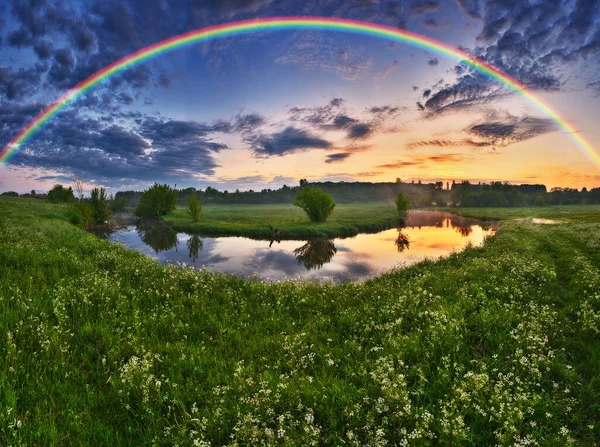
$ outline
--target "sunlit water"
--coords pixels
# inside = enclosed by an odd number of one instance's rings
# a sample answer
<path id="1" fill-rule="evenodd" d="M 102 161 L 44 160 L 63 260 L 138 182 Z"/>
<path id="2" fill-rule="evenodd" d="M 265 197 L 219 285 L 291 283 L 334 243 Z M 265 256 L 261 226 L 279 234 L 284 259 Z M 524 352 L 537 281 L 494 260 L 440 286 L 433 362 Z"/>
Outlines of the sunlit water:
<path id="1" fill-rule="evenodd" d="M 322 281 L 364 280 L 396 267 L 406 266 L 428 258 L 434 259 L 461 250 L 470 243 L 475 246 L 482 245 L 485 236 L 493 234 L 496 224 L 439 212 L 414 211 L 409 214 L 405 227 L 387 230 L 374 234 L 360 234 L 352 238 L 334 239 L 320 239 L 305 241 L 274 241 L 254 240 L 242 237 L 207 237 L 175 232 L 165 225 L 158 223 L 150 225 L 130 226 L 105 236 L 150 256 L 162 263 L 184 263 L 199 268 L 205 267 L 216 271 L 235 274 L 244 277 L 257 277 L 270 281 L 299 278 Z"/>

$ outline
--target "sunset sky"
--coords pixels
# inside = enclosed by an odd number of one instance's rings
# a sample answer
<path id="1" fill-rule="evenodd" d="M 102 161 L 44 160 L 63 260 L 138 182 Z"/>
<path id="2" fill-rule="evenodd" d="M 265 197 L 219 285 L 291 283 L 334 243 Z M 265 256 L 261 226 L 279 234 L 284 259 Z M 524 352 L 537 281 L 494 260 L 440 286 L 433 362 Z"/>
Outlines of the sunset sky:
<path id="1" fill-rule="evenodd" d="M 298 179 L 344 181 L 442 180 L 503 181 L 583 188 L 600 187 L 600 171 L 566 133 L 524 99 L 496 82 L 444 56 L 377 38 L 323 31 L 265 31 L 207 42 L 166 54 L 112 78 L 58 114 L 0 169 L 0 191 L 47 191 L 54 183 L 70 184 L 75 177 L 110 190 L 143 189 L 156 181 L 184 187 L 252 190 L 298 184 Z M 0 147 L 4 147 L 38 112 L 75 84 L 114 61 L 155 42 L 210 25 L 256 17 L 291 16 L 321 16 L 350 18 L 407 29 L 472 53 L 528 86 L 555 108 L 600 152 L 600 1 L 590 0 L 429 0 L 407 1 L 369 0 L 173 0 L 100 1 L 0 0 Z"/>

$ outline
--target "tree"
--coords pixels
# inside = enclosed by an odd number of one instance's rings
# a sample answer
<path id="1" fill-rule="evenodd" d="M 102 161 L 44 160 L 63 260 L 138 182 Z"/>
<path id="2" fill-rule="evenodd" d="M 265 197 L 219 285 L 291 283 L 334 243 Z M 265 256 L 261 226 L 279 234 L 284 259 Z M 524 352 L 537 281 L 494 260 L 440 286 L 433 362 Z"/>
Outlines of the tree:
<path id="1" fill-rule="evenodd" d="M 401 217 L 405 217 L 407 213 L 408 207 L 409 209 L 410 200 L 408 196 L 406 196 L 401 192 L 399 192 L 396 197 L 395 200 L 396 207 Z"/>
<path id="2" fill-rule="evenodd" d="M 124 211 L 127 205 L 127 200 L 125 196 L 119 196 L 119 197 L 115 199 L 112 203 L 112 211 L 118 213 Z"/>
<path id="3" fill-rule="evenodd" d="M 326 193 L 322 189 L 315 187 L 311 187 L 305 186 L 297 193 L 292 204 L 303 209 L 307 214 L 311 221 L 316 222 L 325 222 L 326 220 L 331 214 L 336 205 L 331 195 Z"/>
<path id="4" fill-rule="evenodd" d="M 300 179 L 300 182 L 299 183 L 301 187 L 307 186 L 308 184 L 308 180 L 306 179 Z"/>
<path id="5" fill-rule="evenodd" d="M 66 203 L 74 202 L 74 195 L 73 191 L 71 187 L 65 189 L 61 184 L 56 184 L 48 193 L 48 200 L 52 203 L 63 203 L 68 202 Z"/>
<path id="6" fill-rule="evenodd" d="M 177 200 L 177 192 L 166 184 L 162 185 L 156 183 L 151 187 L 143 192 L 137 205 L 134 210 L 134 214 L 139 217 L 159 217 L 167 214 L 176 208 Z"/>
<path id="7" fill-rule="evenodd" d="M 94 188 L 91 192 L 91 196 L 89 200 L 93 222 L 97 223 L 101 223 L 107 221 L 111 214 L 111 211 L 105 189 L 103 188 Z"/>
<path id="8" fill-rule="evenodd" d="M 200 220 L 202 209 L 202 207 L 196 195 L 194 194 L 193 194 L 188 197 L 188 211 L 193 221 L 194 222 L 198 222 Z"/>

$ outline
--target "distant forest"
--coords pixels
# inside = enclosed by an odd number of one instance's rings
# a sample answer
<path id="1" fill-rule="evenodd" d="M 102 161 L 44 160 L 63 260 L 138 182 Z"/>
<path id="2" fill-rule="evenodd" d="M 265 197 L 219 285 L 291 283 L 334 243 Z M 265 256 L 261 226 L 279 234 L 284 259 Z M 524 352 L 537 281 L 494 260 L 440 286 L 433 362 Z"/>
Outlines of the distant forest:
<path id="1" fill-rule="evenodd" d="M 571 188 L 553 188 L 548 192 L 545 185 L 531 184 L 514 185 L 500 182 L 485 184 L 472 184 L 467 181 L 456 183 L 407 183 L 399 181 L 378 183 L 362 182 L 311 182 L 310 186 L 316 186 L 331 194 L 337 203 L 384 201 L 393 201 L 399 191 L 410 197 L 411 207 L 442 206 L 487 207 L 504 207 L 579 204 L 600 204 L 600 188 L 578 190 Z M 186 206 L 189 195 L 195 194 L 203 204 L 271 204 L 292 203 L 295 195 L 302 186 L 309 184 L 307 180 L 301 180 L 300 185 L 291 187 L 286 185 L 278 189 L 264 189 L 260 191 L 220 191 L 209 186 L 204 191 L 191 188 L 177 190 L 179 205 Z M 127 206 L 134 207 L 141 196 L 140 191 L 121 191 L 116 193 L 115 200 L 124 197 L 127 201 Z"/>
<path id="2" fill-rule="evenodd" d="M 393 201 L 399 191 L 410 197 L 411 208 L 434 206 L 495 207 L 507 207 L 582 204 L 600 204 L 600 188 L 578 190 L 573 188 L 553 188 L 548 192 L 545 185 L 535 184 L 512 185 L 500 182 L 473 184 L 467 181 L 449 183 L 393 182 L 372 183 L 368 182 L 309 182 L 303 179 L 298 186 L 291 187 L 286 185 L 278 189 L 263 189 L 259 191 L 220 191 L 209 186 L 204 190 L 189 188 L 177 190 L 179 205 L 186 206 L 190 195 L 195 194 L 203 204 L 273 204 L 292 203 L 295 195 L 300 188 L 306 185 L 319 187 L 331 195 L 337 203 L 348 203 L 382 201 Z M 128 207 L 135 207 L 142 193 L 141 191 L 118 191 L 113 200 L 125 199 Z M 47 194 L 37 194 L 33 191 L 21 196 L 47 199 Z M 8 196 L 20 196 L 15 192 L 8 191 L 1 194 Z"/>

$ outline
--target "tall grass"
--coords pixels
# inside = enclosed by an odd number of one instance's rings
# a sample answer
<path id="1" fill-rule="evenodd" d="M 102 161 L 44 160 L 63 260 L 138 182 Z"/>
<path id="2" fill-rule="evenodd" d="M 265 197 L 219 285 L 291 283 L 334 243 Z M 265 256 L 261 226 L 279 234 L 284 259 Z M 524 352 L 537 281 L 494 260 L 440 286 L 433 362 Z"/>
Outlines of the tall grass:
<path id="1" fill-rule="evenodd" d="M 600 369 L 600 223 L 575 221 L 556 225 L 508 223 L 481 249 L 472 248 L 437 262 L 424 262 L 363 283 L 328 284 L 251 282 L 202 270 L 159 265 L 151 259 L 85 233 L 66 222 L 67 207 L 37 201 L 1 197 L 0 210 L 0 445 L 592 445 L 600 441 L 598 373 Z"/>

